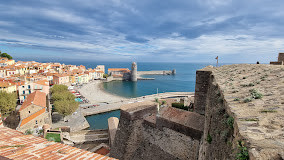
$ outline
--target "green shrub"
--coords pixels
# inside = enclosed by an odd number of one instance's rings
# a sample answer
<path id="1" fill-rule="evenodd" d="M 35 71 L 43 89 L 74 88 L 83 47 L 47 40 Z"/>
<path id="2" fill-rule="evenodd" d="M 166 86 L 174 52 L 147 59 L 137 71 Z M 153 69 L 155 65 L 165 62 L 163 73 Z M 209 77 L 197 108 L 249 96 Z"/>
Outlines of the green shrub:
<path id="1" fill-rule="evenodd" d="M 163 105 L 167 103 L 166 102 L 164 99 L 161 104 Z"/>
<path id="2" fill-rule="evenodd" d="M 210 145 L 212 141 L 212 138 L 210 134 L 208 133 L 206 140 Z"/>
<path id="3" fill-rule="evenodd" d="M 60 134 L 52 133 L 47 133 L 45 137 L 48 141 L 61 142 Z"/>
<path id="4" fill-rule="evenodd" d="M 229 118 L 228 116 L 226 123 L 230 128 L 234 128 L 233 124 L 234 126 L 234 119 L 231 115 Z"/>
<path id="5" fill-rule="evenodd" d="M 25 135 L 30 135 L 34 132 L 33 131 L 29 129 L 25 131 Z"/>
<path id="6" fill-rule="evenodd" d="M 252 97 L 248 97 L 244 99 L 244 103 L 247 103 L 252 101 Z"/>
<path id="7" fill-rule="evenodd" d="M 253 90 L 250 90 L 251 95 L 253 99 L 260 99 L 264 96 L 255 89 L 251 89 Z"/>
<path id="8" fill-rule="evenodd" d="M 182 103 L 172 103 L 172 107 L 179 108 L 183 108 L 184 106 L 184 104 Z"/>
<path id="9" fill-rule="evenodd" d="M 188 106 L 184 106 L 184 104 L 182 103 L 172 103 L 172 107 L 182 109 L 188 111 L 189 109 L 189 107 Z"/>
<path id="10" fill-rule="evenodd" d="M 253 83 L 249 83 L 248 87 L 249 85 L 250 87 L 255 85 Z"/>
<path id="11" fill-rule="evenodd" d="M 43 129 L 40 129 L 39 131 L 39 135 L 42 135 L 43 133 Z"/>
<path id="12" fill-rule="evenodd" d="M 234 101 L 239 101 L 240 99 L 239 98 L 235 98 Z"/>
<path id="13" fill-rule="evenodd" d="M 264 113 L 273 113 L 278 111 L 275 110 L 262 110 L 259 112 Z"/>
<path id="14" fill-rule="evenodd" d="M 238 142 L 239 153 L 237 153 L 237 155 L 236 159 L 241 160 L 249 160 L 249 156 L 248 149 L 243 145 L 245 144 L 241 141 Z"/>
<path id="15" fill-rule="evenodd" d="M 159 99 L 157 98 L 155 98 L 155 102 L 159 103 Z"/>

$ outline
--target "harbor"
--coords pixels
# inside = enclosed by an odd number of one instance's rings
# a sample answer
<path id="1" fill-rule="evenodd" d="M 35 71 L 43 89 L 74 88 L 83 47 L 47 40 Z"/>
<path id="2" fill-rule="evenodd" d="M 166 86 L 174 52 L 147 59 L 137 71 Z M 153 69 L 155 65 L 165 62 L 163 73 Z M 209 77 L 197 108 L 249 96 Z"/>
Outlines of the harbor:
<path id="1" fill-rule="evenodd" d="M 157 98 L 160 99 L 178 97 L 193 97 L 195 92 L 172 92 L 153 94 L 139 97 L 135 98 L 127 98 L 118 96 L 107 92 L 100 86 L 102 82 L 98 81 L 94 81 L 84 85 L 77 89 L 81 94 L 83 96 L 89 101 L 89 103 L 81 104 L 77 111 L 70 115 L 65 117 L 66 121 L 60 121 L 52 124 L 54 128 L 61 126 L 70 126 L 70 130 L 73 132 L 91 128 L 93 121 L 89 122 L 86 117 L 119 110 L 125 104 L 136 103 L 146 101 L 153 101 Z M 103 116 L 107 122 L 107 118 L 112 117 L 111 113 L 110 116 Z M 95 89 L 96 94 L 92 94 Z M 107 126 L 103 127 L 106 128 Z"/>

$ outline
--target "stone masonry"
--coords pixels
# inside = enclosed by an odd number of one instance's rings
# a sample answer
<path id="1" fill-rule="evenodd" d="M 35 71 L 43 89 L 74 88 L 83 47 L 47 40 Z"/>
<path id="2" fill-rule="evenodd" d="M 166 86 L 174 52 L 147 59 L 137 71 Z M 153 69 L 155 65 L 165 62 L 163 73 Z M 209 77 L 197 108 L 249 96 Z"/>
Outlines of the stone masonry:
<path id="1" fill-rule="evenodd" d="M 199 150 L 200 140 L 203 133 L 204 116 L 202 116 L 196 113 L 185 111 L 170 107 L 164 107 L 160 109 L 159 114 L 157 111 L 157 103 L 153 102 L 144 102 L 140 103 L 129 104 L 122 107 L 120 120 L 113 147 L 111 149 L 111 156 L 121 159 L 161 159 L 165 160 L 176 159 L 197 159 Z"/>

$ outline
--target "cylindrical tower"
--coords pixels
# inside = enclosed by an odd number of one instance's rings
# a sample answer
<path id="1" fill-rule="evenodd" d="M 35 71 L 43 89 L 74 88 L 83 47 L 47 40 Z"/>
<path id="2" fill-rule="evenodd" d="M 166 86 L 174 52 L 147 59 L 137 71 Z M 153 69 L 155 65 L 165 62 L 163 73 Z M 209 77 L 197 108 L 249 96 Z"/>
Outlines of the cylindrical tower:
<path id="1" fill-rule="evenodd" d="M 131 75 L 131 81 L 137 81 L 137 65 L 134 61 L 132 64 Z"/>

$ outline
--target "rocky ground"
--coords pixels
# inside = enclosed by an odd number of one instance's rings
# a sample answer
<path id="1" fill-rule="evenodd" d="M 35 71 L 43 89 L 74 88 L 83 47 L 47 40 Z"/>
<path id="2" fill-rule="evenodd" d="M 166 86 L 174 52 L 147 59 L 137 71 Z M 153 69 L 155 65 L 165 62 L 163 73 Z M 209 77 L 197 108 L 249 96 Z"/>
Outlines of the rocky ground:
<path id="1" fill-rule="evenodd" d="M 279 155 L 279 157 L 275 157 L 275 159 L 284 156 L 284 66 L 268 65 L 262 64 L 258 65 L 254 64 L 240 64 L 236 65 L 227 65 L 216 68 L 211 67 L 217 83 L 219 84 L 220 88 L 223 92 L 224 97 L 229 106 L 231 111 L 236 117 L 235 121 L 238 125 L 240 134 L 247 139 L 250 146 L 250 151 L 257 157 L 262 157 L 264 160 L 268 154 L 275 153 L 274 155 Z"/>

